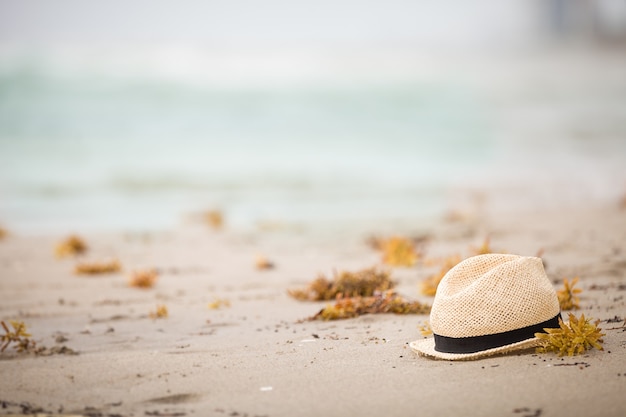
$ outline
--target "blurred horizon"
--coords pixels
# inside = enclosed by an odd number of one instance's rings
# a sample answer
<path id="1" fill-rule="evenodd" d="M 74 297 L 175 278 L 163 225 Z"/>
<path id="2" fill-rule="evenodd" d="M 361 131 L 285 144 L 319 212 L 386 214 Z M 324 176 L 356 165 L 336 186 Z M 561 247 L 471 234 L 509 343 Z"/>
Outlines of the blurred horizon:
<path id="1" fill-rule="evenodd" d="M 580 202 L 613 201 L 626 193 L 626 0 L 448 1 L 265 1 L 131 1 L 90 2 L 77 0 L 0 1 L 0 223 L 28 232 L 74 228 L 173 228 L 186 213 L 221 207 L 234 226 L 246 229 L 265 221 L 320 225 L 396 223 L 418 225 L 457 207 L 475 191 L 490 190 L 493 204 L 511 208 L 539 208 Z"/>

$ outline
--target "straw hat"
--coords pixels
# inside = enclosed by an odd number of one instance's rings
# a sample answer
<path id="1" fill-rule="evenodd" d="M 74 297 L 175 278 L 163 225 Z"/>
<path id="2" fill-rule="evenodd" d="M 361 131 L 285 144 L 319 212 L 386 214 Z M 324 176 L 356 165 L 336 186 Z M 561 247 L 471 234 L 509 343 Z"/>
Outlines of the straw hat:
<path id="1" fill-rule="evenodd" d="M 419 354 L 439 359 L 454 360 L 472 360 L 492 355 L 536 347 L 540 341 L 533 335 L 545 328 L 559 328 L 560 308 L 556 293 L 545 272 L 540 258 L 503 254 L 487 254 L 468 258 L 457 265 L 446 274 L 438 286 L 430 316 L 430 323 L 434 337 L 411 342 L 410 347 Z"/>

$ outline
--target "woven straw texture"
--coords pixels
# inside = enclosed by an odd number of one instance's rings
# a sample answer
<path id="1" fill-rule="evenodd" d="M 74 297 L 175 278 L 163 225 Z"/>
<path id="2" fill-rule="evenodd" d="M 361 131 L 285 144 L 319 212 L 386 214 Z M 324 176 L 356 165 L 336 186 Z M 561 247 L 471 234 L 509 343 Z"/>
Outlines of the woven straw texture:
<path id="1" fill-rule="evenodd" d="M 555 290 L 545 273 L 541 259 L 507 254 L 488 254 L 468 258 L 451 269 L 439 284 L 430 315 L 430 324 L 434 334 L 457 338 L 479 336 L 501 333 L 541 323 L 557 315 L 560 310 L 558 299 Z M 411 342 L 411 347 L 418 353 L 443 359 L 474 359 L 494 354 L 529 348 L 537 345 L 537 339 L 533 338 L 509 345 L 470 354 L 451 354 L 434 351 L 434 339 Z"/>

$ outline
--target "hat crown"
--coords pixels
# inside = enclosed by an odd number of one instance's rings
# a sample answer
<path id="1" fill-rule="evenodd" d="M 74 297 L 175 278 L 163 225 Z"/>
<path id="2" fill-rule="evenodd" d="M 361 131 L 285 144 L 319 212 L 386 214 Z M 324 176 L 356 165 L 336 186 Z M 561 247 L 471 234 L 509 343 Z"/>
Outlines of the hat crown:
<path id="1" fill-rule="evenodd" d="M 463 261 L 450 270 L 439 284 L 431 312 L 430 322 L 433 332 L 438 335 L 457 338 L 479 336 L 501 333 L 541 323 L 557 315 L 560 310 L 558 299 L 555 291 L 545 272 L 540 258 L 505 254 L 487 254 L 472 257 Z"/>

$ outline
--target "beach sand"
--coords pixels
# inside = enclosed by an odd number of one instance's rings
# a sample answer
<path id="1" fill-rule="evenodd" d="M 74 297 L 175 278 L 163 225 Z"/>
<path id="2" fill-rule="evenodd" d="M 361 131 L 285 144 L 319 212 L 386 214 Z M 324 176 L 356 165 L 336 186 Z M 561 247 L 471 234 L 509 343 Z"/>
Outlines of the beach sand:
<path id="1" fill-rule="evenodd" d="M 42 413 L 99 416 L 410 416 L 626 416 L 626 299 L 626 211 L 618 205 L 569 207 L 541 212 L 506 213 L 468 212 L 453 221 L 440 221 L 404 234 L 428 235 L 424 254 L 430 258 L 458 254 L 465 257 L 488 236 L 492 250 L 525 255 L 542 254 L 548 275 L 559 288 L 563 278 L 580 277 L 581 313 L 599 320 L 604 336 L 604 351 L 593 350 L 581 356 L 567 357 L 529 352 L 468 362 L 435 361 L 418 356 L 407 347 L 409 342 L 423 337 L 418 328 L 429 319 L 423 315 L 368 315 L 341 321 L 306 321 L 327 303 L 296 301 L 286 291 L 302 287 L 321 273 L 331 274 L 333 270 L 357 270 L 381 264 L 381 256 L 366 243 L 367 237 L 383 233 L 373 224 L 366 230 L 311 235 L 305 230 L 285 229 L 245 232 L 187 224 L 172 232 L 147 233 L 80 234 L 90 247 L 83 260 L 119 259 L 122 272 L 91 277 L 73 274 L 76 259 L 55 259 L 54 247 L 64 236 L 21 236 L 13 233 L 0 241 L 0 319 L 23 321 L 39 347 L 67 346 L 78 355 L 17 353 L 11 346 L 0 356 L 0 414 Z M 412 268 L 391 268 L 400 295 L 430 303 L 433 299 L 420 294 L 419 283 L 437 268 L 420 263 Z M 131 270 L 156 267 L 160 276 L 152 289 L 129 288 L 127 280 Z M 261 254 L 276 264 L 274 269 L 256 270 L 254 260 Z M 168 318 L 150 318 L 159 304 L 167 306 Z"/>

